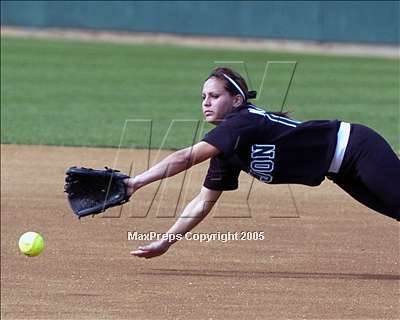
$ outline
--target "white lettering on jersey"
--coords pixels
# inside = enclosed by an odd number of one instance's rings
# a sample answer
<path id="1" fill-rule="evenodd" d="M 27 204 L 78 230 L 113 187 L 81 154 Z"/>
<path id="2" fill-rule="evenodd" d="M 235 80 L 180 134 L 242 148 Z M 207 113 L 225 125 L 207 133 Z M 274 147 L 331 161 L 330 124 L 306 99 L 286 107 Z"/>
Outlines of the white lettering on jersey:
<path id="1" fill-rule="evenodd" d="M 254 144 L 251 148 L 251 157 L 252 159 L 250 163 L 250 174 L 258 179 L 263 182 L 268 183 L 272 181 L 273 177 L 270 173 L 274 170 L 275 149 L 275 145 L 261 144 Z"/>

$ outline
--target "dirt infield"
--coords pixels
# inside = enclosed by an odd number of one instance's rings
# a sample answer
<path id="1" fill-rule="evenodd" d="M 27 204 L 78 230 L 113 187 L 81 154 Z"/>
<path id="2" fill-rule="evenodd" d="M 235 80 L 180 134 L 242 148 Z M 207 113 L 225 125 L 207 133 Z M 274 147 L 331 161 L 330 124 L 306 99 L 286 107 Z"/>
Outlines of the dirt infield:
<path id="1" fill-rule="evenodd" d="M 165 231 L 174 220 L 172 216 L 177 203 L 183 175 L 172 178 L 145 217 L 156 186 L 145 187 L 123 208 L 121 218 L 117 207 L 98 217 L 79 220 L 70 212 L 63 190 L 64 169 L 72 165 L 99 167 L 107 165 L 127 170 L 133 158 L 136 172 L 145 168 L 147 151 L 107 149 L 1 145 L 1 319 L 275 319 L 400 319 L 399 291 L 400 285 L 399 224 L 358 204 L 330 182 L 326 182 L 319 188 L 255 185 L 247 207 L 245 201 L 252 180 L 243 176 L 240 190 L 226 194 L 218 206 L 203 223 L 193 231 L 201 233 L 256 231 L 265 233 L 265 240 L 241 240 L 200 242 L 195 240 L 184 240 L 178 243 L 164 256 L 150 260 L 143 260 L 130 256 L 129 251 L 144 241 L 128 240 L 128 232 Z M 19 236 L 27 230 L 38 231 L 45 237 L 46 248 L 42 255 L 29 259 L 18 252 L 17 244 Z M 207 164 L 194 168 L 183 188 L 181 200 L 185 203 L 198 190 Z"/>

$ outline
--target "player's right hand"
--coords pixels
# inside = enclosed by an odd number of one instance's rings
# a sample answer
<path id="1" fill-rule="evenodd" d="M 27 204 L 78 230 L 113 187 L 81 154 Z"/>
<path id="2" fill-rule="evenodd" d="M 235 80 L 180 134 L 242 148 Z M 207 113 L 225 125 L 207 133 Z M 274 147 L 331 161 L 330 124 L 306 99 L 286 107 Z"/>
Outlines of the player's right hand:
<path id="1" fill-rule="evenodd" d="M 138 249 L 131 252 L 131 255 L 138 257 L 145 258 L 147 259 L 159 256 L 165 253 L 169 248 L 171 244 L 168 241 L 164 240 L 158 240 L 144 246 L 139 246 Z"/>

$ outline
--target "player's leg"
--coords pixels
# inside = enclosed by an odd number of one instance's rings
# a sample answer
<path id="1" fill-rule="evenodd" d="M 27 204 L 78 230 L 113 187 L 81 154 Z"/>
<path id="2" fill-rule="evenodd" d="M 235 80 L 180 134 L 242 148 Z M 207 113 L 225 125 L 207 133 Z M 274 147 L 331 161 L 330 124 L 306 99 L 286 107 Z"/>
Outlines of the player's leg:
<path id="1" fill-rule="evenodd" d="M 363 184 L 360 180 L 352 179 L 348 179 L 341 181 L 336 181 L 337 185 L 341 187 L 345 191 L 355 199 L 364 205 L 378 212 L 395 219 L 399 220 L 399 214 L 398 210 L 394 208 L 394 209 L 389 207 Z"/>
<path id="2" fill-rule="evenodd" d="M 400 160 L 389 145 L 384 138 L 370 128 L 360 125 L 354 124 L 352 130 L 343 165 L 344 165 L 343 174 L 337 183 L 352 196 L 362 203 L 375 210 L 396 219 L 400 219 Z"/>
<path id="3" fill-rule="evenodd" d="M 399 214 L 400 212 L 400 161 L 399 159 L 385 139 L 371 129 L 361 126 L 360 133 L 367 138 L 364 144 L 364 149 L 363 156 L 357 161 L 357 171 L 360 178 L 367 188 L 371 191 L 384 203 L 386 207 L 391 208 Z"/>

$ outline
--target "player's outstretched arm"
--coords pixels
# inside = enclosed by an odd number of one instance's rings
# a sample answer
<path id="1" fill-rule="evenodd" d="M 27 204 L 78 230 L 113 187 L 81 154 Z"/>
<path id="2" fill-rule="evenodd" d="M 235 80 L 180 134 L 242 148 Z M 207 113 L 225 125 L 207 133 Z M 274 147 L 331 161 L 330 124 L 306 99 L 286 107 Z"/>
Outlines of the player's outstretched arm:
<path id="1" fill-rule="evenodd" d="M 193 146 L 176 151 L 146 171 L 132 178 L 126 180 L 125 182 L 128 186 L 128 194 L 129 196 L 142 187 L 148 184 L 177 174 L 195 165 L 219 154 L 219 150 L 213 146 L 205 142 L 201 141 Z"/>
<path id="2" fill-rule="evenodd" d="M 131 254 L 138 257 L 151 258 L 161 255 L 167 251 L 171 245 L 177 241 L 190 231 L 206 217 L 222 193 L 222 191 L 211 190 L 203 187 L 200 192 L 185 208 L 181 215 L 171 228 L 168 230 L 165 238 L 151 243 L 147 245 L 138 247 L 138 249 L 131 252 Z"/>

